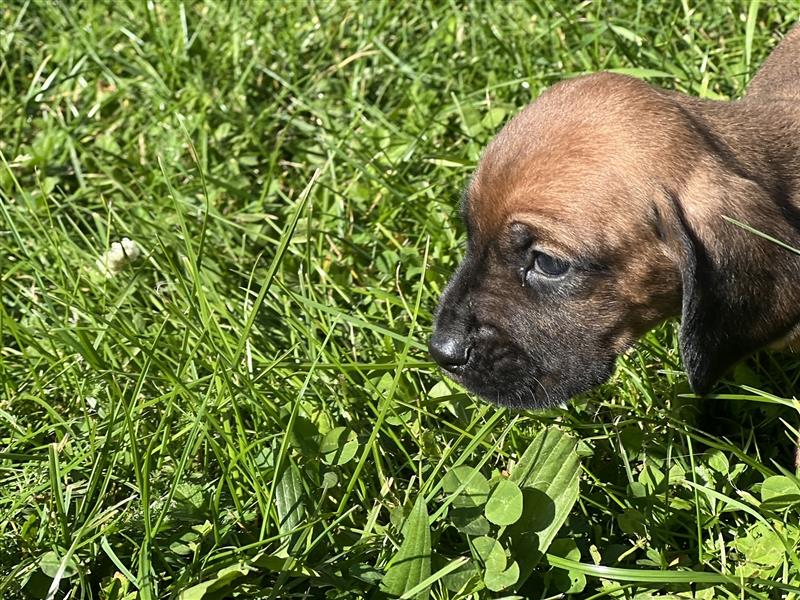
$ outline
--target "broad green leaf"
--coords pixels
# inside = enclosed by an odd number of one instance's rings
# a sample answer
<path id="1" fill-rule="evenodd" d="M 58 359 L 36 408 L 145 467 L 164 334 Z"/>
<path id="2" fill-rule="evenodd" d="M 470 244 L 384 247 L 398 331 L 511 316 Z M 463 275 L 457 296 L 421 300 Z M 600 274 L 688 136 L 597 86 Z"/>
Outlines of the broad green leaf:
<path id="1" fill-rule="evenodd" d="M 642 483 L 635 481 L 628 484 L 627 489 L 629 497 L 634 498 L 643 498 L 648 495 L 646 487 Z"/>
<path id="2" fill-rule="evenodd" d="M 490 529 L 490 524 L 483 514 L 482 507 L 464 507 L 462 508 L 454 508 L 449 511 L 448 518 L 451 523 L 460 531 L 465 534 L 473 536 L 479 536 L 488 534 Z"/>
<path id="3" fill-rule="evenodd" d="M 320 452 L 323 456 L 323 461 L 328 464 L 333 465 L 342 465 L 353 459 L 358 450 L 358 441 L 355 432 L 345 427 L 337 427 L 326 433 L 320 445 Z"/>
<path id="4" fill-rule="evenodd" d="M 622 513 L 617 516 L 617 520 L 621 530 L 627 534 L 634 534 L 645 535 L 644 521 L 645 521 L 643 514 L 638 510 L 631 508 L 626 508 Z"/>
<path id="5" fill-rule="evenodd" d="M 458 568 L 441 578 L 445 588 L 452 592 L 457 592 L 463 589 L 473 581 L 477 581 L 480 577 L 480 572 L 477 566 L 473 560 L 468 560 Z"/>
<path id="6" fill-rule="evenodd" d="M 482 536 L 473 540 L 473 546 L 479 558 L 483 564 L 486 572 L 501 572 L 505 570 L 507 562 L 507 558 L 504 550 L 500 542 L 495 539 L 488 536 Z"/>
<path id="7" fill-rule="evenodd" d="M 348 572 L 358 579 L 372 586 L 379 585 L 383 577 L 383 573 L 376 569 L 370 565 L 360 564 L 355 564 L 349 568 Z"/>
<path id="8" fill-rule="evenodd" d="M 744 463 L 736 463 L 733 467 L 727 474 L 728 480 L 733 483 L 737 480 L 737 479 L 743 472 L 747 470 L 747 465 Z"/>
<path id="9" fill-rule="evenodd" d="M 177 484 L 174 497 L 175 500 L 189 506 L 196 511 L 201 511 L 204 504 L 203 487 L 195 483 L 187 482 L 182 482 Z"/>
<path id="10" fill-rule="evenodd" d="M 48 551 L 39 558 L 39 564 L 40 568 L 48 577 L 52 578 L 56 577 L 62 565 L 63 557 L 53 551 Z M 73 557 L 70 557 L 63 566 L 62 578 L 67 579 L 71 578 L 79 573 Z"/>
<path id="11" fill-rule="evenodd" d="M 222 569 L 215 575 L 214 579 L 193 586 L 181 592 L 179 596 L 179 600 L 202 600 L 208 594 L 212 592 L 218 592 L 222 590 L 235 580 L 248 574 L 251 568 L 243 564 L 239 564 Z"/>
<path id="12" fill-rule="evenodd" d="M 705 455 L 709 467 L 716 472 L 724 474 L 728 473 L 730 468 L 728 459 L 722 451 L 718 449 L 713 449 L 706 452 Z"/>
<path id="13" fill-rule="evenodd" d="M 174 541 L 169 544 L 170 551 L 180 555 L 190 555 L 195 549 L 200 536 L 196 531 L 189 531 L 184 533 Z"/>
<path id="14" fill-rule="evenodd" d="M 279 520 L 279 530 L 282 534 L 290 532 L 301 523 L 305 514 L 305 507 L 303 503 L 303 489 L 298 469 L 294 463 L 290 463 L 283 470 L 275 490 L 275 502 Z"/>
<path id="15" fill-rule="evenodd" d="M 100 597 L 109 600 L 136 600 L 138 594 L 134 592 L 129 593 L 130 581 L 123 575 L 117 571 L 112 578 L 107 579 L 101 584 L 100 593 Z"/>
<path id="16" fill-rule="evenodd" d="M 619 433 L 619 439 L 629 455 L 633 455 L 637 454 L 641 451 L 644 439 L 644 433 L 640 427 L 634 425 L 630 425 L 621 429 Z"/>
<path id="17" fill-rule="evenodd" d="M 647 459 L 644 463 L 643 467 L 637 478 L 639 483 L 643 486 L 647 493 L 652 494 L 660 491 L 662 486 L 665 482 L 665 475 L 660 466 L 656 461 Z"/>
<path id="18" fill-rule="evenodd" d="M 514 561 L 509 568 L 501 572 L 487 571 L 484 576 L 484 582 L 487 588 L 492 591 L 501 591 L 517 583 L 519 579 L 520 571 L 517 561 Z"/>
<path id="19" fill-rule="evenodd" d="M 785 549 L 779 537 L 767 524 L 759 522 L 749 528 L 745 536 L 735 540 L 731 543 L 743 556 L 747 561 L 767 565 L 777 565 L 783 562 L 785 554 Z"/>
<path id="20" fill-rule="evenodd" d="M 445 493 L 451 496 L 455 495 L 451 506 L 462 508 L 480 507 L 486 503 L 490 490 L 488 480 L 476 469 L 466 465 L 461 465 L 449 471 L 445 475 L 442 482 Z"/>
<path id="21" fill-rule="evenodd" d="M 392 526 L 402 531 L 413 507 L 406 502 L 405 504 L 394 506 L 389 509 L 390 522 Z"/>
<path id="22" fill-rule="evenodd" d="M 451 391 L 451 385 L 448 381 L 443 379 L 435 384 L 428 393 L 429 398 L 437 399 L 452 396 L 454 391 Z"/>
<path id="23" fill-rule="evenodd" d="M 685 470 L 683 468 L 678 462 L 674 462 L 669 468 L 667 475 L 668 482 L 670 485 L 682 482 L 686 476 Z"/>
<path id="24" fill-rule="evenodd" d="M 608 24 L 609 28 L 615 33 L 621 37 L 630 41 L 634 43 L 639 46 L 641 46 L 643 41 L 641 37 L 629 29 L 618 25 L 612 24 Z"/>
<path id="25" fill-rule="evenodd" d="M 332 471 L 328 471 L 324 473 L 322 481 L 322 488 L 331 488 L 337 485 L 338 481 L 339 481 L 338 477 L 336 473 Z"/>
<path id="26" fill-rule="evenodd" d="M 559 538 L 554 540 L 553 541 L 549 549 L 552 554 L 575 561 L 580 561 L 580 552 L 573 538 Z"/>
<path id="27" fill-rule="evenodd" d="M 523 497 L 523 510 L 521 518 L 506 529 L 504 536 L 505 546 L 510 550 L 512 558 L 518 561 L 520 568 L 519 586 L 526 581 L 568 516 L 578 496 L 579 488 L 580 464 L 575 440 L 555 427 L 550 427 L 540 431 L 523 454 L 509 479 L 520 487 Z"/>
<path id="28" fill-rule="evenodd" d="M 473 540 L 473 546 L 484 567 L 483 580 L 489 590 L 498 591 L 505 589 L 517 583 L 519 576 L 519 564 L 515 561 L 507 568 L 507 560 L 506 553 L 499 541 L 488 536 L 483 536 Z"/>
<path id="29" fill-rule="evenodd" d="M 404 538 L 398 551 L 389 563 L 389 567 L 381 582 L 381 589 L 390 594 L 400 596 L 413 588 L 430 576 L 431 572 L 431 537 L 427 511 L 423 494 L 419 495 L 404 525 Z M 429 598 L 429 587 L 416 595 L 416 599 Z"/>
<path id="30" fill-rule="evenodd" d="M 508 110 L 502 107 L 495 106 L 488 111 L 481 121 L 481 126 L 485 129 L 492 131 L 498 128 L 505 120 L 508 114 Z"/>
<path id="31" fill-rule="evenodd" d="M 285 574 L 294 576 L 311 577 L 320 577 L 320 573 L 289 556 L 285 548 L 279 548 L 277 551 L 271 554 L 266 553 L 258 555 L 248 562 L 252 566 Z"/>
<path id="32" fill-rule="evenodd" d="M 492 491 L 486 504 L 485 509 L 486 518 L 491 522 L 500 526 L 513 524 L 519 519 L 522 514 L 523 504 L 523 496 L 521 491 L 516 483 L 507 479 L 501 479 Z"/>
<path id="33" fill-rule="evenodd" d="M 320 433 L 316 425 L 308 418 L 298 414 L 295 418 L 294 424 L 289 434 L 289 441 L 290 445 L 301 450 L 304 454 L 311 455 L 318 451 Z"/>
<path id="34" fill-rule="evenodd" d="M 386 423 L 393 426 L 403 426 L 407 424 L 414 418 L 414 414 L 410 411 L 403 411 L 390 415 L 386 417 Z"/>
<path id="35" fill-rule="evenodd" d="M 786 508 L 800 502 L 800 487 L 794 480 L 786 476 L 778 475 L 767 478 L 761 485 L 761 494 L 762 502 L 772 509 L 782 508 Z"/>
<path id="36" fill-rule="evenodd" d="M 586 585 L 586 577 L 584 573 L 574 569 L 562 569 L 553 567 L 553 570 L 548 573 L 550 584 L 554 590 L 568 595 L 582 592 Z M 549 550 L 550 554 L 565 558 L 572 561 L 580 561 L 580 551 L 572 538 L 557 538 L 551 544 Z"/>
<path id="37" fill-rule="evenodd" d="M 521 487 L 536 487 L 544 491 L 548 488 L 559 489 L 563 486 L 563 480 L 571 480 L 573 472 L 579 472 L 579 462 L 575 451 L 576 443 L 574 439 L 555 427 L 549 427 L 540 431 L 526 449 L 509 478 Z"/>

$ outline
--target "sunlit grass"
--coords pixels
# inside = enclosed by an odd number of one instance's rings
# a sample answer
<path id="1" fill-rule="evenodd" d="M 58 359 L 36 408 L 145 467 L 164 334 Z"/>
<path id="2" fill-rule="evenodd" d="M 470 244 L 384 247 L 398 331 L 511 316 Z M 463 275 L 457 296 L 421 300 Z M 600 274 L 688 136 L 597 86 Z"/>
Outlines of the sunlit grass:
<path id="1" fill-rule="evenodd" d="M 600 69 L 618 69 L 672 89 L 719 100 L 740 95 L 755 68 L 800 14 L 792 3 L 645 2 L 448 4 L 442 3 L 66 3 L 34 1 L 0 7 L 0 581 L 0 597 L 169 598 L 194 588 L 195 597 L 372 597 L 404 538 L 403 524 L 419 497 L 426 499 L 433 557 L 429 585 L 432 598 L 489 597 L 474 539 L 454 525 L 443 477 L 463 464 L 495 483 L 512 469 L 542 427 L 556 428 L 575 438 L 581 462 L 580 492 L 557 540 L 530 577 L 522 597 L 557 597 L 585 577 L 580 597 L 620 597 L 671 592 L 689 597 L 796 597 L 800 585 L 797 477 L 790 471 L 797 434 L 800 362 L 795 354 L 761 354 L 737 367 L 708 400 L 692 399 L 681 366 L 672 322 L 649 334 L 624 358 L 610 383 L 561 412 L 512 414 L 480 402 L 443 383 L 426 352 L 432 309 L 462 252 L 464 235 L 457 217 L 457 200 L 482 148 L 505 120 L 556 80 Z M 124 236 L 137 242 L 142 255 L 110 278 L 97 270 L 97 259 Z"/>

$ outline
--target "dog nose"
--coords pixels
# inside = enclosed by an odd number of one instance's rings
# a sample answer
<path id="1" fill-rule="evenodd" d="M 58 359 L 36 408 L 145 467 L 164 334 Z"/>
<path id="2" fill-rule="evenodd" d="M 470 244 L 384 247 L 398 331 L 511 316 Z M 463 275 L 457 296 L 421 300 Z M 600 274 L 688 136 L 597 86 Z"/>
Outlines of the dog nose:
<path id="1" fill-rule="evenodd" d="M 451 370 L 457 367 L 463 366 L 468 362 L 470 349 L 466 339 L 449 332 L 444 332 L 436 331 L 429 342 L 429 350 L 431 355 L 438 364 L 445 369 Z"/>

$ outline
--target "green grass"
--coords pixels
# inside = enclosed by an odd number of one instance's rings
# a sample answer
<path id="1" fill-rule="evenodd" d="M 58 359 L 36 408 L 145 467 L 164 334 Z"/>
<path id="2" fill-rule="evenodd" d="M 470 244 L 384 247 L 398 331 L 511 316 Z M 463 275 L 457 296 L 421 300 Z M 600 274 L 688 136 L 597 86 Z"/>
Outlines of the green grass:
<path id="1" fill-rule="evenodd" d="M 800 14 L 795 3 L 654 2 L 534 3 L 347 2 L 127 2 L 15 0 L 0 10 L 0 598 L 151 598 L 178 597 L 333 598 L 381 597 L 378 587 L 393 557 L 429 543 L 433 557 L 424 577 L 384 586 L 438 598 L 503 597 L 485 588 L 493 559 L 531 569 L 522 597 L 646 598 L 657 596 L 712 598 L 800 598 L 800 487 L 790 467 L 797 433 L 800 361 L 796 355 L 761 354 L 741 364 L 705 401 L 691 398 L 680 363 L 673 322 L 660 327 L 620 360 L 614 379 L 600 389 L 551 414 L 511 413 L 485 404 L 442 382 L 425 349 L 436 299 L 464 249 L 456 203 L 482 148 L 504 121 L 551 83 L 581 73 L 614 68 L 684 92 L 719 100 L 740 95 L 757 66 Z M 576 440 L 581 469 L 578 496 L 542 560 L 514 549 L 502 525 L 486 524 L 488 536 L 469 535 L 453 516 L 469 487 L 500 482 L 542 430 Z M 113 278 L 102 277 L 94 262 L 123 235 L 137 241 L 144 256 Z M 473 477 L 454 488 L 447 472 Z"/>

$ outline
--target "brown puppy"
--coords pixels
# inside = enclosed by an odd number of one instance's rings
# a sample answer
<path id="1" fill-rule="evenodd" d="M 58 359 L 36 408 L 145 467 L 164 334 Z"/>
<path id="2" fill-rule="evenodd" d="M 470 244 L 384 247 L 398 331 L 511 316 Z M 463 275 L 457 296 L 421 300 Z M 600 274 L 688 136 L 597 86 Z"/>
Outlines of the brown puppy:
<path id="1" fill-rule="evenodd" d="M 485 398 L 509 406 L 540 407 L 556 405 L 608 379 L 617 356 L 649 329 L 671 316 L 681 316 L 680 341 L 685 368 L 693 389 L 703 394 L 731 364 L 758 349 L 800 335 L 800 256 L 730 222 L 726 217 L 746 224 L 793 247 L 800 248 L 800 28 L 795 28 L 771 55 L 754 78 L 745 98 L 730 102 L 706 101 L 655 88 L 637 79 L 605 72 L 558 83 L 510 121 L 487 147 L 465 195 L 464 216 L 469 237 L 466 256 L 442 295 L 429 351 L 451 378 Z"/>

